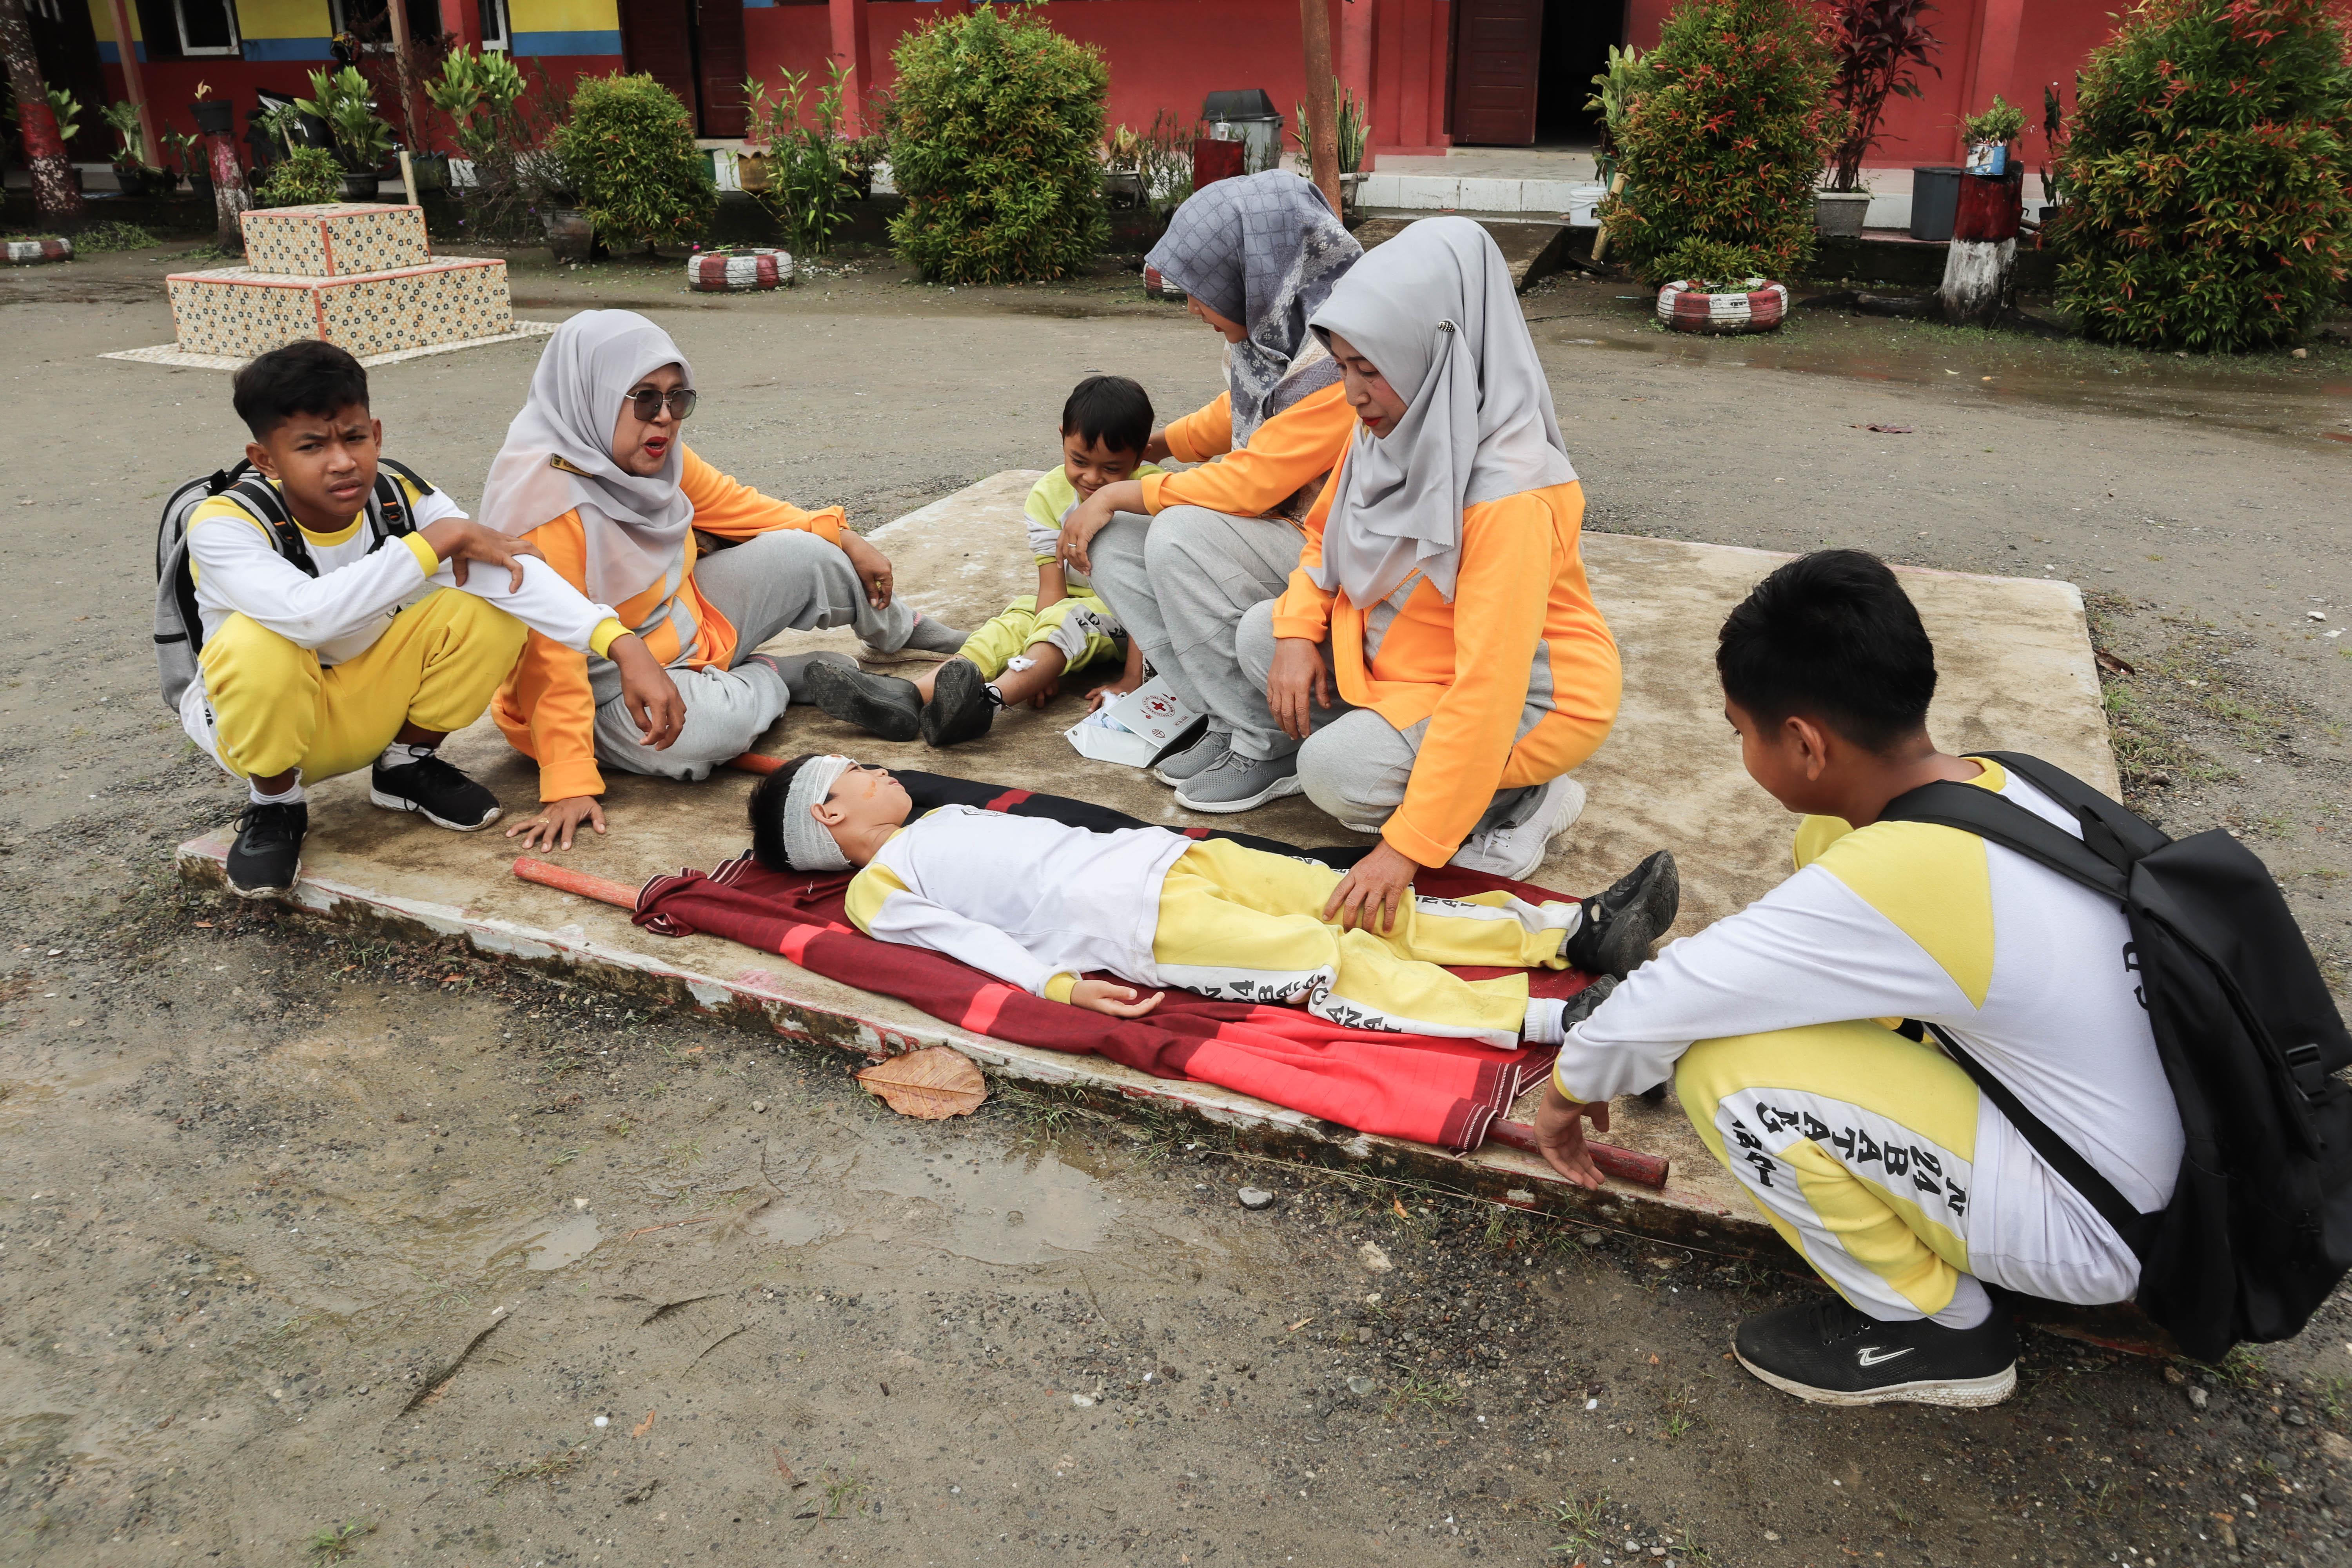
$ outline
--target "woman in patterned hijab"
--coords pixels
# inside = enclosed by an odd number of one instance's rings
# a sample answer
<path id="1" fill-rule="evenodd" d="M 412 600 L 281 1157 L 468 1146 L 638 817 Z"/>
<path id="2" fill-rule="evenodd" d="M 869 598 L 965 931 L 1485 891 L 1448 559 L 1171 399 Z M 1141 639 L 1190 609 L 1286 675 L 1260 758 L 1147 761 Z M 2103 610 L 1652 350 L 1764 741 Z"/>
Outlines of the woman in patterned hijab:
<path id="1" fill-rule="evenodd" d="M 1251 605 L 1279 594 L 1299 557 L 1299 522 L 1348 446 L 1356 422 L 1340 392 L 1339 369 L 1307 323 L 1362 252 L 1312 184 L 1279 169 L 1216 182 L 1179 207 L 1146 264 L 1188 298 L 1190 311 L 1225 339 L 1224 392 L 1213 403 L 1156 432 L 1144 456 L 1198 467 L 1106 486 L 1074 508 L 1065 521 L 1061 552 L 1068 571 L 1087 574 L 1175 697 L 1207 721 L 1198 743 L 1162 763 L 1156 774 L 1195 809 L 1232 812 L 1258 804 L 1251 763 L 1288 750 L 1256 687 L 1234 662 L 1234 628 Z"/>

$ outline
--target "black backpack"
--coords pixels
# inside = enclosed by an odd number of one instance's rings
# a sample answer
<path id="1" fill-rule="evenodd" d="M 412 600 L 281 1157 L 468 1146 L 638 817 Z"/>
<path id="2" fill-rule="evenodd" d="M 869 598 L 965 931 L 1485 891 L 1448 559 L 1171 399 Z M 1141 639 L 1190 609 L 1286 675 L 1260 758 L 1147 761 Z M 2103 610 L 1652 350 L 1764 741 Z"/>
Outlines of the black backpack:
<path id="1" fill-rule="evenodd" d="M 158 588 L 153 635 L 164 705 L 177 711 L 183 694 L 195 676 L 203 633 L 194 579 L 188 564 L 186 535 L 189 517 L 204 501 L 225 494 L 263 524 L 278 552 L 310 577 L 320 574 L 300 531 L 276 488 L 242 459 L 233 468 L 183 483 L 166 500 L 160 519 L 156 546 Z M 371 532 L 371 552 L 389 540 L 414 531 L 414 520 L 399 479 L 405 479 L 420 498 L 434 489 L 405 466 L 387 458 L 379 460 L 379 473 L 365 511 Z"/>
<path id="2" fill-rule="evenodd" d="M 2142 1260 L 2137 1304 L 2192 1357 L 2217 1362 L 2237 1341 L 2277 1342 L 2296 1334 L 2352 1265 L 2352 1092 L 2335 1074 L 2352 1061 L 2352 1041 L 2279 889 L 2261 859 L 2219 828 L 2177 841 L 2063 771 L 2027 755 L 1985 752 L 2078 817 L 2081 841 L 1990 789 L 1946 781 L 1921 786 L 1888 804 L 1882 819 L 1936 823 L 1979 835 L 2115 900 L 2126 914 L 2133 940 L 2126 952 L 2187 1137 L 2174 1194 L 2163 1212 L 2141 1215 L 2100 1173 L 1939 1028 L 1937 1038 L 2044 1160 L 2094 1205 Z"/>

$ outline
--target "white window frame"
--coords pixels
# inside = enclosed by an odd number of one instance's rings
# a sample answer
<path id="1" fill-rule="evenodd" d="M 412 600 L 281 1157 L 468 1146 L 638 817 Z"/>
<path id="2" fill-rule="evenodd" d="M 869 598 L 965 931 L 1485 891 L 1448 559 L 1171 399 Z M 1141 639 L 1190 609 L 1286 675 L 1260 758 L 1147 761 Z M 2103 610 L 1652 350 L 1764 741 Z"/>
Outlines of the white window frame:
<path id="1" fill-rule="evenodd" d="M 241 56 L 241 33 L 236 0 L 193 0 L 197 5 L 217 5 L 227 24 L 229 42 L 225 46 L 194 46 L 189 41 L 186 11 L 192 0 L 173 0 L 173 16 L 179 34 L 182 55 L 188 58 Z"/>
<path id="2" fill-rule="evenodd" d="M 509 0 L 478 0 L 478 14 L 482 17 L 484 36 L 480 47 L 482 52 L 510 53 L 512 31 Z M 490 24 L 494 18 L 497 25 L 494 36 Z"/>

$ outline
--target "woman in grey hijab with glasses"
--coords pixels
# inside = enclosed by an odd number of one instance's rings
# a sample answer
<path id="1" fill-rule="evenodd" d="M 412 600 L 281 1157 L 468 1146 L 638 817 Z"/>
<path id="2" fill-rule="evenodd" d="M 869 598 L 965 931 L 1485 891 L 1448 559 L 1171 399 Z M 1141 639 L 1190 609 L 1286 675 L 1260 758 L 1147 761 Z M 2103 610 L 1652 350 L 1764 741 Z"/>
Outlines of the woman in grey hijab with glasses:
<path id="1" fill-rule="evenodd" d="M 1416 223 L 1362 259 L 1312 320 L 1343 374 L 1346 397 L 1360 422 L 1343 461 L 1306 521 L 1306 548 L 1284 594 L 1250 610 L 1237 628 L 1237 657 L 1277 721 L 1300 790 L 1345 826 L 1382 838 L 1334 894 L 1329 917 L 1347 921 L 1392 914 L 1419 868 L 1448 864 L 1523 879 L 1583 805 L 1584 789 L 1568 774 L 1602 744 L 1620 706 L 1619 652 L 1590 592 L 1579 551 L 1583 499 L 1507 269 L 1491 237 L 1468 219 L 1433 218 Z"/>
<path id="2" fill-rule="evenodd" d="M 634 631 L 670 671 L 683 703 L 682 722 L 657 734 L 631 720 L 604 644 L 593 638 L 585 655 L 532 633 L 491 711 L 512 745 L 539 763 L 541 813 L 509 830 L 527 847 L 569 847 L 580 826 L 604 832 L 602 765 L 694 781 L 748 748 L 806 688 L 815 662 L 840 655 L 761 656 L 755 650 L 782 629 L 850 626 L 874 649 L 953 650 L 964 635 L 921 617 L 894 595 L 889 561 L 847 528 L 839 507 L 808 512 L 740 484 L 714 468 L 683 442 L 683 426 L 698 401 L 690 363 L 663 329 L 639 314 L 617 310 L 577 313 L 552 335 L 487 479 L 480 510 L 486 522 L 509 536 L 529 539 L 566 580 L 615 609 L 614 632 Z"/>
<path id="3" fill-rule="evenodd" d="M 1340 392 L 1339 369 L 1307 323 L 1362 251 L 1308 182 L 1289 172 L 1271 171 L 1206 185 L 1179 208 L 1148 263 L 1188 297 L 1190 311 L 1225 339 L 1225 391 L 1213 403 L 1155 433 L 1145 457 L 1201 464 L 1188 470 L 1106 485 L 1066 519 L 1061 553 L 1075 585 L 1086 573 L 1177 697 L 1209 721 L 1204 736 L 1188 751 L 1163 761 L 1156 775 L 1194 810 L 1241 811 L 1297 790 L 1288 767 L 1266 768 L 1266 759 L 1289 752 L 1256 685 L 1242 678 L 1234 654 L 1234 629 L 1248 606 L 1280 591 L 1300 555 L 1299 521 L 1347 446 L 1356 422 Z"/>

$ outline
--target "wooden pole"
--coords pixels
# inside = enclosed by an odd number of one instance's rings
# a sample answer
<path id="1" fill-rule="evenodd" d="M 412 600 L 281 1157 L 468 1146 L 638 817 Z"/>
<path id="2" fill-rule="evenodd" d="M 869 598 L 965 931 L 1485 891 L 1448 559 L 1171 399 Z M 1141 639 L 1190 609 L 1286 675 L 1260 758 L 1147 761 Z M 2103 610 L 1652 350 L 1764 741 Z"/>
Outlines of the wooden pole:
<path id="1" fill-rule="evenodd" d="M 44 226 L 79 228 L 86 217 L 86 209 L 47 96 L 23 0 L 0 0 L 0 58 L 5 60 L 16 105 L 24 153 L 30 169 L 37 212 Z"/>
<path id="2" fill-rule="evenodd" d="M 415 112 L 411 72 L 410 37 L 404 0 L 390 0 L 386 6 L 394 59 L 396 88 L 399 98 L 404 143 L 419 151 L 424 150 L 416 130 L 420 122 Z M 408 200 L 415 202 L 413 184 Z"/>
<path id="3" fill-rule="evenodd" d="M 1610 242 L 1610 236 L 1605 219 L 1600 219 L 1590 258 L 1597 266 L 1604 261 Z M 1610 197 L 1622 194 L 1626 183 L 1626 174 L 1621 170 L 1614 174 L 1607 193 Z"/>
<path id="4" fill-rule="evenodd" d="M 150 167 L 161 167 L 161 158 L 154 115 L 151 112 L 143 83 L 143 68 L 138 58 L 138 44 L 134 41 L 127 0 L 109 0 L 110 19 L 116 39 L 119 59 L 124 77 L 127 98 L 138 113 L 142 162 Z"/>
<path id="5" fill-rule="evenodd" d="M 1335 216 L 1341 215 L 1342 202 L 1338 163 L 1337 124 L 1337 96 L 1333 71 L 1330 27 L 1327 0 L 1300 0 L 1307 97 L 1309 117 L 1309 163 L 1313 180 Z"/>

